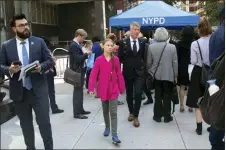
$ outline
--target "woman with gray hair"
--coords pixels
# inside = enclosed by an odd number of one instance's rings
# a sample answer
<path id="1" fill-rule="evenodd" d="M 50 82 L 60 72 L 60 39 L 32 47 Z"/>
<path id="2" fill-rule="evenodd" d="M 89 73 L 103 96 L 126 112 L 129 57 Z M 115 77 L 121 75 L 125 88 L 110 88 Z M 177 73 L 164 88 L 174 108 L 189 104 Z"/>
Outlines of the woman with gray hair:
<path id="1" fill-rule="evenodd" d="M 168 31 L 164 28 L 157 28 L 154 35 L 154 39 L 156 43 L 150 45 L 148 50 L 147 59 L 147 66 L 148 72 L 154 76 L 155 78 L 155 94 L 154 113 L 153 120 L 157 122 L 161 122 L 161 118 L 164 117 L 164 122 L 167 123 L 173 120 L 173 118 L 171 115 L 171 99 L 169 98 L 172 91 L 173 85 L 177 78 L 178 72 L 178 64 L 177 53 L 175 45 L 169 43 L 166 41 L 170 38 L 169 37 Z"/>

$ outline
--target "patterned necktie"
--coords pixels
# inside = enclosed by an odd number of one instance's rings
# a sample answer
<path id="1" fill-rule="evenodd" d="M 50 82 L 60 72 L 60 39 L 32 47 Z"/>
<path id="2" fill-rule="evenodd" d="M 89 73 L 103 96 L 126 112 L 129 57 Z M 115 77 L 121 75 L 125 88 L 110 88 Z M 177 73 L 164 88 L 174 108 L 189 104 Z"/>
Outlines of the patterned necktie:
<path id="1" fill-rule="evenodd" d="M 23 65 L 26 66 L 29 64 L 29 60 L 27 50 L 25 46 L 25 43 L 27 42 L 21 42 L 22 46 L 22 51 L 23 61 Z M 26 77 L 24 80 L 25 84 L 25 88 L 29 90 L 33 87 L 32 86 L 31 82 L 30 77 Z"/>
<path id="2" fill-rule="evenodd" d="M 136 41 L 132 41 L 134 42 L 133 47 L 133 53 L 136 54 L 137 52 L 137 48 Z"/>

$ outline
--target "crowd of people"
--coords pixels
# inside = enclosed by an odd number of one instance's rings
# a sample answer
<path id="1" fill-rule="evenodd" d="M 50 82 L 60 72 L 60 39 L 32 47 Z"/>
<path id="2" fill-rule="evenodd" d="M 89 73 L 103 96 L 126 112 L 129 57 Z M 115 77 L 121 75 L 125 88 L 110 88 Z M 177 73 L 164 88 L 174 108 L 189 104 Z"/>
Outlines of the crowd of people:
<path id="1" fill-rule="evenodd" d="M 211 74 L 210 66 L 212 62 L 222 55 L 224 55 L 225 48 L 224 31 L 224 8 L 220 14 L 221 25 L 213 34 L 210 24 L 207 19 L 201 17 L 198 27 L 199 38 L 197 38 L 193 27 L 187 26 L 182 30 L 181 39 L 177 42 L 172 42 L 168 31 L 163 26 L 156 29 L 151 42 L 142 36 L 140 30 L 141 26 L 136 22 L 131 23 L 130 30 L 125 38 L 118 40 L 115 34 L 110 33 L 102 43 L 98 36 L 92 38 L 92 42 L 88 41 L 84 44 L 87 34 L 85 30 L 79 29 L 75 32 L 75 36 L 69 47 L 69 68 L 73 71 L 81 74 L 80 85 L 74 86 L 73 99 L 73 117 L 77 119 L 86 119 L 91 112 L 84 109 L 83 102 L 84 92 L 83 88 L 84 84 L 87 89 L 87 93 L 100 99 L 102 104 L 105 127 L 103 134 L 105 136 L 112 134 L 112 140 L 116 143 L 122 143 L 117 134 L 117 106 L 125 104 L 118 100 L 119 94 L 126 93 L 126 100 L 128 107 L 128 121 L 133 123 L 133 127 L 138 127 L 142 124 L 139 120 L 139 114 L 144 92 L 147 98 L 145 105 L 154 103 L 154 113 L 153 120 L 157 122 L 162 122 L 162 117 L 165 123 L 173 122 L 171 103 L 172 99 L 173 89 L 176 85 L 180 86 L 179 95 L 181 113 L 185 111 L 184 101 L 185 99 L 185 90 L 188 89 L 186 104 L 191 113 L 195 107 L 196 121 L 197 125 L 196 132 L 198 135 L 202 135 L 202 115 L 198 103 L 199 98 L 204 96 L 205 88 L 200 84 L 202 71 L 202 67 L 206 66 L 209 67 L 209 74 Z M 63 110 L 59 109 L 55 101 L 54 80 L 56 73 L 56 69 L 54 66 L 55 60 L 48 47 L 48 42 L 44 39 L 32 36 L 30 34 L 28 23 L 25 15 L 22 14 L 13 16 L 11 27 L 17 36 L 5 42 L 2 46 L 0 54 L 0 75 L 8 75 L 10 82 L 10 97 L 14 102 L 17 115 L 19 117 L 25 143 L 28 149 L 35 149 L 35 140 L 33 124 L 32 109 L 35 111 L 36 119 L 44 143 L 45 149 L 53 149 L 53 142 L 51 126 L 49 114 L 49 100 L 53 113 L 63 113 Z M 224 149 L 224 130 L 219 130 L 212 125 L 208 130 L 210 131 L 210 141 L 213 150 L 219 150 Z M 20 61 L 22 65 L 26 65 L 37 60 L 40 62 L 31 75 L 18 81 L 19 74 L 22 66 L 15 62 Z M 154 91 L 149 90 L 146 80 L 149 76 L 153 76 L 154 80 L 153 85 Z M 193 66 L 192 73 L 189 74 L 189 65 Z M 151 97 L 153 92 L 155 92 L 155 98 Z"/>

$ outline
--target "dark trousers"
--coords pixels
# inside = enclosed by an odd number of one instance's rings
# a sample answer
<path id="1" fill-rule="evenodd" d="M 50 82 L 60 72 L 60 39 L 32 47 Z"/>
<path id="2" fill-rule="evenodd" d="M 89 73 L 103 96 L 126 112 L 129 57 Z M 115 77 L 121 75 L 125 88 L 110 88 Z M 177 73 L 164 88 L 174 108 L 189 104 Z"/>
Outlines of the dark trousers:
<path id="1" fill-rule="evenodd" d="M 81 87 L 74 87 L 73 98 L 73 110 L 74 116 L 77 115 L 81 114 L 82 112 L 83 110 L 84 112 L 83 103 L 83 86 Z M 84 77 L 85 73 L 83 71 L 81 74 L 81 78 L 82 82 L 81 80 L 82 86 L 84 83 Z"/>
<path id="2" fill-rule="evenodd" d="M 125 78 L 126 88 L 126 98 L 130 114 L 133 114 L 135 118 L 139 116 L 139 113 L 141 105 L 142 97 L 142 93 L 144 86 L 144 79 L 143 77 L 135 76 L 133 77 Z M 135 97 L 135 105 L 134 102 L 133 95 L 133 91 L 134 89 Z"/>
<path id="3" fill-rule="evenodd" d="M 148 99 L 149 100 L 153 100 L 152 97 L 151 91 L 149 90 L 148 89 L 146 83 L 144 83 L 144 92 Z M 146 82 L 146 77 L 145 80 Z"/>
<path id="4" fill-rule="evenodd" d="M 153 101 L 152 96 L 152 94 L 150 90 L 148 90 L 146 82 L 147 79 L 149 74 L 147 71 L 145 71 L 145 75 L 144 79 L 145 77 L 144 84 L 144 90 L 143 90 L 148 99 L 148 100 Z M 146 70 L 146 68 L 144 69 Z"/>
<path id="5" fill-rule="evenodd" d="M 40 133 L 42 137 L 44 144 L 45 149 L 52 150 L 53 150 L 53 143 L 51 126 L 50 122 L 49 111 L 49 101 L 47 95 L 44 97 L 41 92 L 40 95 L 34 95 L 33 90 L 26 90 L 24 87 L 23 96 L 23 100 L 21 101 L 15 101 L 15 109 L 17 114 L 20 121 L 20 126 L 21 126 L 25 142 L 27 149 L 35 149 L 35 137 L 33 123 L 32 109 L 34 110 L 36 117 L 36 121 L 39 127 Z"/>
<path id="6" fill-rule="evenodd" d="M 91 68 L 87 68 L 86 75 L 86 89 L 88 89 L 89 80 L 90 74 L 92 70 Z"/>
<path id="7" fill-rule="evenodd" d="M 211 144 L 212 147 L 211 150 L 224 150 L 225 148 L 225 142 L 223 140 L 225 136 L 225 131 L 223 130 L 217 130 L 213 127 L 211 125 L 210 129 L 209 140 Z"/>
<path id="8" fill-rule="evenodd" d="M 56 103 L 55 96 L 55 89 L 54 80 L 54 76 L 53 72 L 50 71 L 46 74 L 48 86 L 48 90 L 50 102 L 51 110 L 54 111 L 58 109 L 58 107 Z"/>
<path id="9" fill-rule="evenodd" d="M 172 83 L 168 81 L 162 81 L 156 80 L 155 83 L 155 96 L 154 111 L 154 115 L 156 118 L 160 118 L 164 116 L 165 117 L 170 117 L 171 113 L 171 100 L 169 99 L 172 89 Z"/>

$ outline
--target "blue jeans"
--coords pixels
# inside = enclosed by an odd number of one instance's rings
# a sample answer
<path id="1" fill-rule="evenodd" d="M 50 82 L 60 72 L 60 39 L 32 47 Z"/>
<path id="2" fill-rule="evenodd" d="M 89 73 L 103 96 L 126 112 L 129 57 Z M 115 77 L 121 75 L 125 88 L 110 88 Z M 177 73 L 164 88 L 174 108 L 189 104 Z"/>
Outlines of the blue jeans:
<path id="1" fill-rule="evenodd" d="M 225 142 L 223 141 L 225 134 L 225 130 L 217 130 L 213 127 L 211 126 L 210 130 L 209 139 L 210 143 L 212 147 L 211 150 L 225 150 Z"/>

